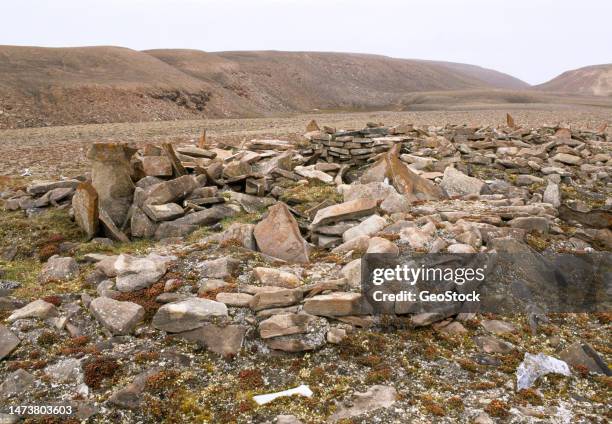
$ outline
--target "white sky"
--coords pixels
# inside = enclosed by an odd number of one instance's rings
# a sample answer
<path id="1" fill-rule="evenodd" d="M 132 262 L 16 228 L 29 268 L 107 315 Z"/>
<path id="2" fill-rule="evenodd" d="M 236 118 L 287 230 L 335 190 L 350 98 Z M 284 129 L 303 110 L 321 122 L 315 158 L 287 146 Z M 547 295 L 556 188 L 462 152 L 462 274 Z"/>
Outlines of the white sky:
<path id="1" fill-rule="evenodd" d="M 508 73 L 533 84 L 544 82 L 564 71 L 588 65 L 612 62 L 612 0 L 285 0 L 0 0 L 0 44 L 48 46 L 55 47 L 97 45 L 117 45 L 139 50 L 157 48 L 190 48 L 208 51 L 246 50 L 330 51 L 375 53 L 401 58 L 442 60 L 475 64 Z"/>

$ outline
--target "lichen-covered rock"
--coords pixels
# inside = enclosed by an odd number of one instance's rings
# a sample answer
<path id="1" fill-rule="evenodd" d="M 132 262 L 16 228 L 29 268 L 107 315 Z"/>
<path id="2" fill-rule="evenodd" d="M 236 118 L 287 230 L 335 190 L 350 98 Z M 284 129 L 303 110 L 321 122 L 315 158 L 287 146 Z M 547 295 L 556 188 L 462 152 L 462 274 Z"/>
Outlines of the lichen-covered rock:
<path id="1" fill-rule="evenodd" d="M 89 303 L 89 308 L 96 319 L 114 335 L 123 335 L 130 334 L 139 322 L 144 318 L 145 312 L 143 307 L 135 303 L 124 301 L 119 301 L 105 297 L 98 297 Z"/>
<path id="2" fill-rule="evenodd" d="M 75 259 L 71 257 L 60 257 L 56 255 L 48 259 L 41 272 L 40 279 L 41 283 L 47 283 L 55 281 L 67 281 L 77 276 L 79 271 L 78 265 Z"/>

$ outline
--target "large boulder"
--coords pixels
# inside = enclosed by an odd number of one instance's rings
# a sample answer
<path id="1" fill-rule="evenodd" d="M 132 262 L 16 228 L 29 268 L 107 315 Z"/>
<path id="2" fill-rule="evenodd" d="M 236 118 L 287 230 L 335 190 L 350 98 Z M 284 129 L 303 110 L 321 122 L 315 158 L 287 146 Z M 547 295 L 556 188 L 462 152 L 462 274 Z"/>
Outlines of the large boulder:
<path id="1" fill-rule="evenodd" d="M 89 306 L 92 313 L 98 321 L 114 335 L 126 335 L 132 332 L 136 325 L 144 318 L 145 312 L 143 307 L 135 303 L 124 301 L 119 301 L 105 297 L 98 297 L 91 302 Z"/>
<path id="2" fill-rule="evenodd" d="M 75 221 L 86 234 L 88 239 L 93 238 L 97 233 L 99 224 L 98 213 L 98 195 L 92 184 L 88 182 L 80 183 L 72 199 L 72 205 L 74 212 Z"/>
<path id="3" fill-rule="evenodd" d="M 135 186 L 131 178 L 132 170 L 130 163 L 130 158 L 137 151 L 124 143 L 94 143 L 88 152 L 87 156 L 92 162 L 92 184 L 98 195 L 98 200 L 100 208 L 104 209 L 117 227 L 122 227 L 127 217 L 132 202 Z"/>
<path id="4" fill-rule="evenodd" d="M 268 215 L 255 226 L 254 235 L 260 251 L 270 256 L 284 260 L 291 263 L 307 263 L 309 260 L 307 243 L 301 235 L 298 225 L 296 221 L 285 204 L 280 202 L 268 209 Z"/>
<path id="5" fill-rule="evenodd" d="M 41 299 L 34 301 L 19 309 L 14 311 L 7 319 L 8 322 L 13 322 L 19 319 L 36 318 L 40 319 L 44 319 L 57 316 L 58 312 L 57 308 L 52 304 Z"/>
<path id="6" fill-rule="evenodd" d="M 156 313 L 152 320 L 152 324 L 155 328 L 172 333 L 178 333 L 196 329 L 203 326 L 211 320 L 227 318 L 228 314 L 227 308 L 225 304 L 207 299 L 199 298 L 191 298 L 186 300 L 167 304 L 162 306 Z"/>

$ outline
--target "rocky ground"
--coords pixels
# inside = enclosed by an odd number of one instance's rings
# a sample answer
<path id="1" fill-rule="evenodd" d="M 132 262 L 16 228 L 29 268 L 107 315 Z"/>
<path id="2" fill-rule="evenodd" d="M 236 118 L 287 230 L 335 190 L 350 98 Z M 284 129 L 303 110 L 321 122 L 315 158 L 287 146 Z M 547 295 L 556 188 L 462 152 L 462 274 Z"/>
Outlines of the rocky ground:
<path id="1" fill-rule="evenodd" d="M 601 123 L 610 117 L 567 115 L 573 126 L 557 125 L 559 113 L 541 113 L 552 125 L 532 124 L 522 112 L 510 117 L 490 111 L 491 126 L 426 126 L 405 124 L 408 114 L 375 114 L 364 130 L 343 131 L 365 115 L 319 120 L 330 127 L 308 126 L 306 135 L 295 127 L 295 117 L 275 121 L 274 128 L 261 128 L 262 120 L 243 122 L 248 129 L 215 138 L 220 122 L 213 123 L 206 139 L 191 139 L 199 123 L 173 123 L 178 143 L 170 144 L 160 125 L 150 139 L 133 135 L 141 148 L 110 142 L 93 144 L 104 127 L 84 127 L 80 144 L 68 144 L 78 127 L 3 132 L 5 154 L 17 155 L 10 147 L 21 149 L 2 180 L 0 287 L 0 402 L 3 422 L 18 422 L 19 417 L 7 415 L 9 405 L 61 405 L 72 407 L 72 416 L 28 415 L 24 422 L 338 422 L 342 423 L 391 422 L 521 422 L 606 422 L 610 420 L 610 312 L 533 315 L 446 313 L 373 315 L 365 310 L 360 289 L 361 258 L 365 253 L 408 254 L 415 252 L 521 252 L 525 254 L 609 252 L 612 248 L 610 183 L 612 139 Z M 43 130 L 56 149 L 37 146 L 54 159 L 43 165 L 25 157 L 44 136 Z M 464 115 L 457 113 L 449 121 L 458 123 Z"/>

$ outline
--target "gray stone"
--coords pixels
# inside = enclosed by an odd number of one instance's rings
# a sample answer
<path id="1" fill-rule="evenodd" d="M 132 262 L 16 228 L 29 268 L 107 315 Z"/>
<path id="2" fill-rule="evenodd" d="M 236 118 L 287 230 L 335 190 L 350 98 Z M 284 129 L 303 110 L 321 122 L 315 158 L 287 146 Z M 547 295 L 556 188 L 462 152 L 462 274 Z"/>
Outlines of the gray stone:
<path id="1" fill-rule="evenodd" d="M 317 319 L 314 315 L 304 314 L 287 313 L 275 315 L 265 320 L 260 322 L 258 327 L 260 336 L 263 339 L 288 335 L 306 333 L 309 329 L 309 324 Z"/>
<path id="2" fill-rule="evenodd" d="M 518 332 L 518 328 L 514 324 L 498 320 L 484 320 L 480 323 L 486 331 L 496 334 L 501 335 L 501 334 L 514 333 Z"/>
<path id="3" fill-rule="evenodd" d="M 14 311 L 6 320 L 10 322 L 13 322 L 19 319 L 33 318 L 44 319 L 51 317 L 54 317 L 58 315 L 58 310 L 54 305 L 43 300 L 39 299 L 28 304 L 22 308 Z"/>
<path id="4" fill-rule="evenodd" d="M 394 187 L 384 182 L 372 182 L 364 184 L 354 184 L 341 186 L 343 197 L 345 202 L 360 199 L 373 199 L 377 201 L 381 201 L 392 195 L 397 195 L 398 194 Z"/>
<path id="5" fill-rule="evenodd" d="M 92 168 L 92 184 L 98 195 L 99 207 L 105 211 L 116 226 L 121 228 L 125 221 L 132 202 L 135 186 L 131 178 L 132 169 L 130 163 L 131 156 L 135 153 L 135 149 L 129 147 L 124 143 L 93 143 L 86 156 L 91 160 Z"/>
<path id="6" fill-rule="evenodd" d="M 72 199 L 72 206 L 76 223 L 85 233 L 88 239 L 92 238 L 97 234 L 99 227 L 98 202 L 98 194 L 90 182 L 85 182 L 78 185 L 75 194 Z"/>
<path id="7" fill-rule="evenodd" d="M 358 392 L 354 394 L 350 402 L 350 406 L 340 405 L 334 413 L 329 419 L 330 422 L 336 422 L 345 419 L 349 419 L 382 408 L 388 408 L 394 404 L 398 398 L 398 394 L 395 388 L 391 386 L 377 385 L 371 387 L 365 392 Z"/>
<path id="8" fill-rule="evenodd" d="M 80 360 L 73 358 L 67 358 L 69 359 L 64 359 L 54 364 L 47 366 L 44 370 L 45 374 L 51 378 L 54 384 L 60 383 L 64 384 L 69 383 L 82 383 L 83 379 L 83 374 Z"/>
<path id="9" fill-rule="evenodd" d="M 26 189 L 27 193 L 34 195 L 39 195 L 44 194 L 52 190 L 60 188 L 64 188 L 75 189 L 81 182 L 77 180 L 65 180 L 63 181 L 35 181 Z"/>
<path id="10" fill-rule="evenodd" d="M 450 166 L 445 169 L 443 178 L 441 184 L 441 186 L 449 196 L 479 195 L 482 191 L 485 184 L 484 182 L 476 178 L 467 176 L 460 171 L 451 166 Z"/>
<path id="11" fill-rule="evenodd" d="M 105 297 L 98 297 L 89 303 L 89 308 L 96 319 L 114 335 L 126 335 L 131 333 L 139 322 L 141 322 L 145 314 L 143 307 L 134 303 L 125 301 L 119 301 Z"/>
<path id="12" fill-rule="evenodd" d="M 136 376 L 130 384 L 112 394 L 108 400 L 109 404 L 122 408 L 130 409 L 134 410 L 140 407 L 143 399 L 141 395 L 145 388 L 148 379 L 158 373 L 161 370 L 158 368 L 152 368 Z"/>
<path id="13" fill-rule="evenodd" d="M 240 266 L 240 262 L 239 260 L 227 257 L 224 257 L 216 259 L 203 261 L 198 264 L 198 268 L 200 269 L 200 275 L 205 278 L 217 278 L 222 279 L 234 275 Z"/>
<path id="14" fill-rule="evenodd" d="M 157 230 L 157 225 L 144 213 L 142 209 L 137 206 L 133 206 L 133 207 L 130 225 L 131 231 L 131 236 L 138 238 L 152 238 L 155 234 L 156 228 Z"/>
<path id="15" fill-rule="evenodd" d="M 196 178 L 190 175 L 185 175 L 174 179 L 151 186 L 145 189 L 146 203 L 152 205 L 156 205 L 176 202 L 182 200 L 200 185 Z"/>
<path id="16" fill-rule="evenodd" d="M 514 346 L 507 342 L 492 336 L 480 336 L 474 338 L 474 341 L 479 348 L 485 353 L 489 354 L 496 353 L 505 354 L 509 353 L 514 350 Z"/>
<path id="17" fill-rule="evenodd" d="M 155 205 L 145 203 L 142 209 L 148 217 L 152 220 L 156 222 L 173 220 L 180 217 L 184 215 L 184 211 L 182 207 L 175 203 L 171 203 Z"/>
<path id="18" fill-rule="evenodd" d="M 582 159 L 578 156 L 573 155 L 564 153 L 558 153 L 552 157 L 552 160 L 566 164 L 571 165 L 577 165 L 581 163 L 582 163 Z"/>
<path id="19" fill-rule="evenodd" d="M 396 213 L 405 213 L 410 211 L 411 203 L 405 196 L 398 193 L 392 193 L 384 199 L 380 205 L 380 209 L 385 213 L 389 215 Z"/>
<path id="20" fill-rule="evenodd" d="M 78 265 L 75 259 L 70 257 L 60 257 L 56 255 L 48 259 L 41 272 L 40 279 L 41 283 L 47 283 L 55 281 L 67 281 L 77 276 L 79 269 Z"/>
<path id="21" fill-rule="evenodd" d="M 152 320 L 152 325 L 156 328 L 167 332 L 174 333 L 189 331 L 203 326 L 211 320 L 227 318 L 228 314 L 226 305 L 222 303 L 206 299 L 198 298 L 192 298 L 183 301 L 167 304 L 159 308 Z"/>
<path id="22" fill-rule="evenodd" d="M 560 190 L 558 184 L 553 183 L 549 182 L 544 192 L 543 198 L 543 202 L 551 204 L 556 208 L 561 205 L 561 195 Z"/>
<path id="23" fill-rule="evenodd" d="M 529 231 L 537 231 L 543 233 L 548 233 L 550 225 L 550 221 L 545 217 L 531 216 L 529 217 L 518 217 L 513 219 L 508 223 L 511 227 L 516 228 L 520 228 Z"/>
<path id="24" fill-rule="evenodd" d="M 137 257 L 126 254 L 119 255 L 113 264 L 117 276 L 116 280 L 116 284 L 118 291 L 127 292 L 139 290 L 147 288 L 152 284 L 157 281 L 166 273 L 168 264 L 177 258 L 173 256 L 162 256 L 152 253 L 144 257 Z"/>
<path id="25" fill-rule="evenodd" d="M 517 390 L 520 390 L 530 388 L 537 380 L 541 376 L 553 373 L 567 376 L 571 375 L 568 365 L 563 361 L 557 359 L 546 355 L 542 353 L 536 355 L 528 353 L 525 353 L 524 359 L 517 369 Z"/>
<path id="26" fill-rule="evenodd" d="M 20 342 L 20 339 L 15 335 L 6 327 L 4 325 L 0 325 L 0 361 L 6 357 L 12 352 L 16 349 Z"/>
<path id="27" fill-rule="evenodd" d="M 590 372 L 611 376 L 612 372 L 605 361 L 589 344 L 583 344 L 579 342 L 574 343 L 560 353 L 560 358 L 567 363 L 575 367 L 580 366 L 586 367 Z"/>
<path id="28" fill-rule="evenodd" d="M 22 369 L 17 369 L 17 370 L 7 375 L 0 387 L 0 398 L 7 398 L 24 393 L 34 382 L 35 378 L 33 375 Z"/>
<path id="29" fill-rule="evenodd" d="M 238 325 L 231 325 L 221 326 L 213 324 L 206 324 L 201 327 L 193 330 L 176 334 L 176 336 L 192 341 L 196 342 L 203 347 L 225 358 L 231 358 L 238 354 L 242 347 L 247 328 L 246 326 Z"/>
<path id="30" fill-rule="evenodd" d="M 239 307 L 247 307 L 253 297 L 252 295 L 245 293 L 237 293 L 221 292 L 223 293 L 218 293 L 215 299 L 219 302 L 223 303 L 228 306 Z"/>

